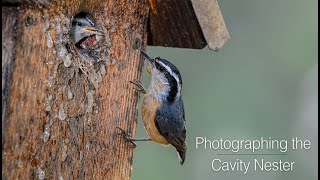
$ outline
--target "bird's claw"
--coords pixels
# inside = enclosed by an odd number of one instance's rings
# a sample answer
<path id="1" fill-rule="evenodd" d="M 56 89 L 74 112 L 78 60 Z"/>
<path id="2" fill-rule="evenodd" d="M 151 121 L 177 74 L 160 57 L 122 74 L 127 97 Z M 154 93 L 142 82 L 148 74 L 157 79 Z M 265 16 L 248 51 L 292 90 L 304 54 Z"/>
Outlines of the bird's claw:
<path id="1" fill-rule="evenodd" d="M 121 131 L 121 132 L 117 134 L 122 135 L 123 139 L 126 141 L 131 143 L 134 147 L 135 148 L 136 147 L 136 143 L 134 142 L 133 141 L 131 137 L 128 133 L 128 132 L 123 129 L 119 127 L 115 127 Z"/>
<path id="2" fill-rule="evenodd" d="M 144 94 L 146 93 L 146 91 L 144 87 L 140 81 L 133 79 L 135 80 L 129 81 L 129 82 L 135 85 L 136 85 L 137 89 L 136 87 L 136 90 Z"/>

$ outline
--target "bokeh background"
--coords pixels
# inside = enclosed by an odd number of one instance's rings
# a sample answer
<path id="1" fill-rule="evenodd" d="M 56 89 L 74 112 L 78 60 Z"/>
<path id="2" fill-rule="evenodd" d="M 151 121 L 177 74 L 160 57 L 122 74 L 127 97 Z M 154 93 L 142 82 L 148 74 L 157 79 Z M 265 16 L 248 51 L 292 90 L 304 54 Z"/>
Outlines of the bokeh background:
<path id="1" fill-rule="evenodd" d="M 174 147 L 167 148 L 157 144 L 140 142 L 134 152 L 134 164 L 132 174 L 132 180 L 195 179 L 199 180 L 212 179 L 264 179 L 268 180 L 303 179 L 317 179 L 318 175 L 317 168 L 318 136 L 317 131 L 318 119 L 318 94 L 317 29 L 318 0 L 220 0 L 219 4 L 231 38 L 220 52 L 214 52 L 205 48 L 201 50 L 155 47 L 148 47 L 147 52 L 152 56 L 160 56 L 173 62 L 181 71 L 183 79 L 183 95 L 185 106 L 187 125 L 187 139 L 188 149 L 186 163 L 180 167 Z M 265 157 L 257 156 L 219 156 L 218 153 L 227 153 L 229 152 L 199 149 L 195 149 L 195 139 L 198 135 L 212 140 L 221 138 L 230 139 L 254 139 L 260 137 L 289 140 L 293 137 L 310 140 L 312 144 L 311 150 L 289 151 L 287 156 L 269 156 Z M 214 172 L 211 168 L 211 161 L 215 158 L 233 161 L 237 159 L 251 161 L 255 158 L 278 161 L 279 160 L 296 162 L 292 172 L 250 172 L 245 175 L 241 172 Z M 137 132 L 137 137 L 146 137 L 140 115 Z M 143 84 L 147 87 L 151 76 L 144 71 Z"/>

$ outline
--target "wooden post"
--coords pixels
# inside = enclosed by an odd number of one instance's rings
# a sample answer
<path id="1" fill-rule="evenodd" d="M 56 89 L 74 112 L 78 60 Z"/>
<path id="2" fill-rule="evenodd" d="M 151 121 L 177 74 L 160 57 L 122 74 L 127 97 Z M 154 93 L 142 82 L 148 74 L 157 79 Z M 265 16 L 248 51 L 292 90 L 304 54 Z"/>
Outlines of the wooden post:
<path id="1" fill-rule="evenodd" d="M 146 26 L 148 13 L 147 2 L 139 0 L 112 0 L 106 1 L 86 0 L 61 0 L 52 2 L 46 6 L 38 5 L 22 5 L 17 12 L 17 21 L 14 25 L 16 29 L 16 43 L 13 50 L 12 78 L 9 85 L 7 107 L 3 123 L 3 140 L 2 177 L 8 179 L 129 179 L 132 166 L 133 148 L 130 143 L 126 143 L 117 133 L 117 126 L 127 129 L 134 136 L 138 115 L 137 103 L 139 96 L 128 80 L 140 79 L 143 65 L 143 60 L 137 48 L 146 48 Z M 74 64 L 68 66 L 67 56 L 69 56 L 66 45 L 69 41 L 66 34 L 72 16 L 81 11 L 87 11 L 92 13 L 100 27 L 108 33 L 102 40 L 101 51 L 104 56 L 95 68 L 92 76 L 86 76 Z M 2 14 L 4 19 L 10 19 L 15 13 Z M 75 55 L 70 53 L 72 61 Z"/>

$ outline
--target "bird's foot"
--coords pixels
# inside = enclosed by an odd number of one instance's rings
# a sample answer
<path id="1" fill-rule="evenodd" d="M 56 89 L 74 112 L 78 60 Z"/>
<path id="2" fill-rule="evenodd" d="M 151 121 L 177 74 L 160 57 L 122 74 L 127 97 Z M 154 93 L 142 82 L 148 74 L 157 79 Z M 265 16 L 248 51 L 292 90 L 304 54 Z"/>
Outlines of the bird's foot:
<path id="1" fill-rule="evenodd" d="M 128 133 L 128 132 L 123 129 L 119 127 L 115 127 L 121 131 L 121 132 L 117 134 L 122 135 L 123 139 L 126 141 L 130 142 L 134 147 L 135 148 L 136 147 L 136 143 L 135 143 L 133 138 L 131 138 L 131 137 Z"/>
<path id="2" fill-rule="evenodd" d="M 146 93 L 146 91 L 144 87 L 140 81 L 136 80 L 131 80 L 133 81 L 128 81 L 131 83 L 135 85 L 136 85 L 137 89 L 136 87 L 137 91 L 138 91 L 144 94 Z"/>

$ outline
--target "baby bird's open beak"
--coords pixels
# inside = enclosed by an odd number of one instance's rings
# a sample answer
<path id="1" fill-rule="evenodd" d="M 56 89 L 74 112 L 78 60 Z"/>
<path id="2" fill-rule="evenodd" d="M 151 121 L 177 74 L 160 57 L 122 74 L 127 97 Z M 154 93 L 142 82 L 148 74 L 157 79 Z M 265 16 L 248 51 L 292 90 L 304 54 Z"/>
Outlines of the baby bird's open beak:
<path id="1" fill-rule="evenodd" d="M 93 35 L 104 35 L 106 34 L 102 31 L 94 28 L 83 28 L 83 31 Z"/>

